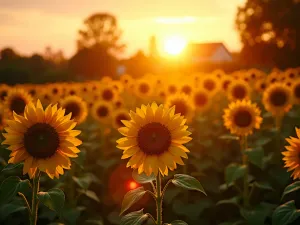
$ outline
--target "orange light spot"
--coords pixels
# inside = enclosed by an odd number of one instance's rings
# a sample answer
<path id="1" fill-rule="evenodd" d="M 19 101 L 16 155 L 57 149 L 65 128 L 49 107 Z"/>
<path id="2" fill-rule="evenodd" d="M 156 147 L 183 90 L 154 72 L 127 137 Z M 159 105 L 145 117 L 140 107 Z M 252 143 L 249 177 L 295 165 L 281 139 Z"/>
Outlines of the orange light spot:
<path id="1" fill-rule="evenodd" d="M 137 188 L 138 186 L 138 184 L 134 181 L 130 181 L 128 185 L 129 189 L 132 190 Z"/>

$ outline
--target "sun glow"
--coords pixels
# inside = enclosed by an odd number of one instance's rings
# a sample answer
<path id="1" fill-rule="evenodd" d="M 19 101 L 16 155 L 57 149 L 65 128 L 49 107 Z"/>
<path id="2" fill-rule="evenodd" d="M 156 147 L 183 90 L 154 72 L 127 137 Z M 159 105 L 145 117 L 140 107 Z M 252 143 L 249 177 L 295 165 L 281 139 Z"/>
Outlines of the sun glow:
<path id="1" fill-rule="evenodd" d="M 166 38 L 164 42 L 164 52 L 168 54 L 169 55 L 178 55 L 183 51 L 186 46 L 187 42 L 186 39 L 180 36 L 173 36 Z"/>

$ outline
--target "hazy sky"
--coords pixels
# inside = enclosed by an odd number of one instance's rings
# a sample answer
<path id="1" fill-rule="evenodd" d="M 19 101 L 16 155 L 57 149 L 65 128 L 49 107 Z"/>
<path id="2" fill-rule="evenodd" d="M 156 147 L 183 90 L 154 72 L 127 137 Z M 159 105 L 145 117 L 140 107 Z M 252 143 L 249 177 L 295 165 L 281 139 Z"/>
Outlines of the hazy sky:
<path id="1" fill-rule="evenodd" d="M 224 42 L 229 49 L 233 51 L 240 49 L 240 44 L 239 37 L 234 27 L 234 21 L 237 7 L 245 2 L 245 0 L 153 0 L 42 0 L 0 0 L 0 48 L 10 46 L 22 54 L 29 54 L 33 52 L 44 52 L 45 46 L 49 45 L 56 49 L 62 49 L 68 57 L 75 52 L 77 32 L 81 26 L 84 19 L 95 12 L 108 12 L 114 15 L 118 18 L 120 27 L 123 31 L 123 35 L 122 39 L 127 45 L 126 55 L 131 54 L 140 49 L 147 51 L 149 39 L 150 35 L 156 35 L 159 43 L 159 48 L 164 39 L 173 35 L 181 35 L 189 41 L 200 42 L 212 42 L 219 41 Z"/>

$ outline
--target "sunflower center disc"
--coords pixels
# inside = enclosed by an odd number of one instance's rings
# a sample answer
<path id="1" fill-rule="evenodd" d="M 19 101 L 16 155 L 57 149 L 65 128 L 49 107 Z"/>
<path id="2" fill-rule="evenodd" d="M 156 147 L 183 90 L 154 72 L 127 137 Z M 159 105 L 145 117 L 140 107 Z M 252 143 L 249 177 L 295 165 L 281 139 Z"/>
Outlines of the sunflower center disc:
<path id="1" fill-rule="evenodd" d="M 55 129 L 51 125 L 44 123 L 37 123 L 32 126 L 28 129 L 24 135 L 24 146 L 27 152 L 32 156 L 36 158 L 46 158 L 50 157 L 55 154 L 55 153 L 59 147 L 59 135 Z"/>
<path id="2" fill-rule="evenodd" d="M 277 91 L 273 93 L 272 92 L 270 100 L 272 104 L 278 107 L 283 106 L 286 104 L 287 100 L 287 94 L 286 96 L 285 92 L 279 91 Z"/>
<path id="3" fill-rule="evenodd" d="M 210 91 L 214 90 L 216 85 L 215 84 L 213 81 L 209 80 L 207 80 L 204 84 L 205 89 L 206 89 Z"/>
<path id="4" fill-rule="evenodd" d="M 97 111 L 97 115 L 100 117 L 106 117 L 108 114 L 108 109 L 106 107 L 102 106 L 98 107 Z"/>
<path id="5" fill-rule="evenodd" d="M 165 126 L 161 124 L 156 122 L 152 122 L 152 123 L 147 124 L 144 126 L 139 130 L 138 135 L 137 142 L 139 147 L 145 154 L 152 155 L 157 155 L 161 154 L 166 151 L 167 151 L 170 146 L 171 142 L 171 135 L 169 130 Z"/>
<path id="6" fill-rule="evenodd" d="M 297 85 L 294 90 L 294 95 L 297 97 L 295 98 L 300 98 L 300 85 Z"/>
<path id="7" fill-rule="evenodd" d="M 182 88 L 182 92 L 188 95 L 190 95 L 192 91 L 192 90 L 190 86 L 185 86 Z"/>
<path id="8" fill-rule="evenodd" d="M 149 86 L 146 84 L 141 84 L 139 87 L 139 91 L 144 94 L 149 92 Z"/>
<path id="9" fill-rule="evenodd" d="M 16 97 L 11 101 L 10 110 L 16 112 L 17 114 L 21 114 L 24 113 L 24 108 L 25 110 L 26 103 L 23 98 L 19 97 Z"/>
<path id="10" fill-rule="evenodd" d="M 173 94 L 177 92 L 177 88 L 173 85 L 171 85 L 171 87 L 170 85 L 168 89 L 171 94 Z"/>
<path id="11" fill-rule="evenodd" d="M 175 112 L 176 114 L 180 113 L 182 116 L 186 116 L 187 112 L 188 112 L 187 105 L 186 106 L 185 102 L 178 100 L 174 100 L 176 101 L 173 101 L 171 105 L 173 106 L 174 104 L 175 108 Z"/>
<path id="12" fill-rule="evenodd" d="M 244 87 L 240 86 L 236 86 L 235 88 L 234 86 L 233 92 L 233 96 L 237 99 L 244 99 L 246 96 L 246 92 Z"/>
<path id="13" fill-rule="evenodd" d="M 238 111 L 235 116 L 234 119 L 235 124 L 239 127 L 248 127 L 252 122 L 252 116 L 249 111 L 244 110 L 240 110 L 242 111 Z"/>
<path id="14" fill-rule="evenodd" d="M 72 102 L 68 104 L 65 107 L 66 112 L 65 110 L 66 115 L 68 115 L 70 113 L 72 113 L 71 119 L 73 119 L 77 117 L 78 115 L 79 117 L 80 112 L 80 108 L 78 104 L 74 102 Z"/>
<path id="15" fill-rule="evenodd" d="M 0 94 L 0 99 L 3 100 L 4 100 L 4 99 L 7 95 L 7 91 L 2 91 Z"/>
<path id="16" fill-rule="evenodd" d="M 102 96 L 104 100 L 108 101 L 112 100 L 113 96 L 113 94 L 111 90 L 105 90 L 104 92 L 103 90 Z"/>
<path id="17" fill-rule="evenodd" d="M 199 93 L 197 94 L 196 94 L 194 98 L 195 102 L 195 105 L 199 107 L 201 107 L 205 105 L 206 105 L 206 104 L 208 100 L 205 94 Z"/>
<path id="18" fill-rule="evenodd" d="M 229 85 L 229 84 L 232 82 L 228 80 L 224 82 L 223 85 L 223 90 L 227 90 Z"/>

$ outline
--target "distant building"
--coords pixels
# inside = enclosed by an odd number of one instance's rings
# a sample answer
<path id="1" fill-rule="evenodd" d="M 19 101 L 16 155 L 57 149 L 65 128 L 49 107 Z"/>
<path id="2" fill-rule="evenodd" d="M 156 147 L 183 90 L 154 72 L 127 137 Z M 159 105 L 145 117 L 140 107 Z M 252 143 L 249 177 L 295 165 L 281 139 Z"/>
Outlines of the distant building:
<path id="1" fill-rule="evenodd" d="M 191 60 L 190 61 L 192 64 L 205 63 L 216 63 L 231 62 L 233 61 L 233 57 L 226 47 L 225 47 L 223 43 L 190 43 L 186 48 L 184 53 L 187 60 Z"/>

